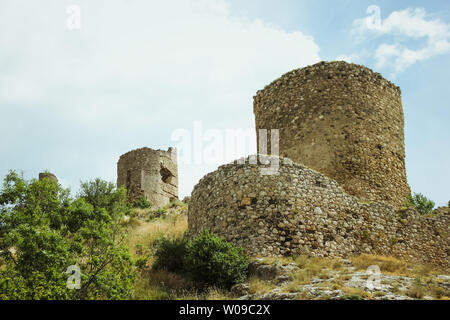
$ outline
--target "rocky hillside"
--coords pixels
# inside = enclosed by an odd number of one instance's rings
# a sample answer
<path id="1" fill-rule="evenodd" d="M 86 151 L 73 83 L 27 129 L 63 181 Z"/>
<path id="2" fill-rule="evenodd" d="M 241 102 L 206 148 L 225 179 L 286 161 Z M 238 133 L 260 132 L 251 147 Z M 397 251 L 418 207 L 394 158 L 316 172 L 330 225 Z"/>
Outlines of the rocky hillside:
<path id="1" fill-rule="evenodd" d="M 233 294 L 242 300 L 252 299 L 273 300 L 312 299 L 326 299 L 339 300 L 354 299 L 358 300 L 363 299 L 378 300 L 449 299 L 450 293 L 450 276 L 432 270 L 424 266 L 411 267 L 406 263 L 393 258 L 369 255 L 362 255 L 348 259 L 329 260 L 318 258 L 298 257 L 294 259 L 281 259 L 277 260 L 258 258 L 253 261 L 250 268 L 251 276 L 248 282 L 235 285 L 232 289 Z M 381 268 L 373 267 L 368 269 L 369 265 Z"/>

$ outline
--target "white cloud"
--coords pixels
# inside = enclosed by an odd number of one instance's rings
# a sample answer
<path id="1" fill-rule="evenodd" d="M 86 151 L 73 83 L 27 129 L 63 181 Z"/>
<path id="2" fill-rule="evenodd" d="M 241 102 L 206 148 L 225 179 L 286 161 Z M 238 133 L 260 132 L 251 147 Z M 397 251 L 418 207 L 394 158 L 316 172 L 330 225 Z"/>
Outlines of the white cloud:
<path id="1" fill-rule="evenodd" d="M 9 134 L 8 146 L 16 146 L 14 150 L 4 149 L 5 153 L 13 154 L 20 144 L 25 151 L 29 144 L 36 144 L 36 136 L 47 142 L 39 148 L 40 154 L 45 154 L 47 149 L 61 158 L 54 163 L 61 163 L 61 175 L 71 175 L 72 188 L 79 182 L 74 173 L 90 171 L 114 181 L 116 156 L 129 148 L 141 146 L 143 140 L 148 147 L 159 147 L 167 141 L 161 130 L 192 127 L 192 120 L 203 120 L 211 128 L 254 126 L 252 111 L 252 97 L 257 90 L 288 71 L 319 61 L 319 49 L 313 38 L 300 32 L 288 32 L 258 20 L 242 19 L 232 16 L 226 0 L 180 0 L 162 1 L 136 0 L 98 1 L 82 0 L 75 1 L 81 10 L 81 30 L 68 30 L 66 8 L 74 1 L 63 0 L 32 1 L 22 0 L 1 0 L 0 5 L 0 105 L 2 115 L 0 122 L 0 134 Z M 83 163 L 72 160 L 71 168 L 62 173 L 68 146 L 55 145 L 65 139 L 70 142 L 71 158 L 75 159 L 76 150 L 90 150 L 90 162 L 82 157 Z M 187 194 L 195 182 L 180 175 L 181 193 Z M 41 128 L 42 119 L 50 119 L 49 123 L 61 130 L 56 138 L 51 130 Z M 29 161 L 25 152 L 19 163 L 25 171 Z M 13 164 L 3 162 L 0 171 L 8 170 Z M 20 132 L 12 136 L 17 123 L 22 123 Z"/>
<path id="2" fill-rule="evenodd" d="M 431 20 L 427 18 L 426 10 L 419 8 L 414 9 L 410 8 L 400 11 L 394 11 L 383 21 L 380 16 L 380 8 L 372 5 L 367 11 L 370 15 L 364 18 L 355 20 L 353 23 L 354 30 L 361 36 L 366 36 L 371 35 L 376 36 L 389 35 L 397 39 L 392 43 L 382 43 L 377 49 L 374 56 L 378 67 L 393 66 L 396 73 L 402 71 L 413 64 L 436 56 L 450 52 L 450 25 L 442 22 L 438 19 Z M 405 37 L 409 43 L 413 40 L 421 42 L 421 48 L 417 49 L 410 49 L 409 44 L 403 44 Z"/>
<path id="3" fill-rule="evenodd" d="M 152 85 L 175 87 L 180 86 L 197 86 L 201 82 L 208 86 L 234 86 L 236 81 L 245 82 L 256 73 L 277 75 L 281 72 L 315 62 L 319 59 L 318 48 L 313 39 L 299 32 L 291 33 L 267 25 L 260 21 L 247 22 L 231 17 L 226 2 L 222 0 L 123 1 L 80 1 L 82 24 L 82 31 L 69 31 L 65 25 L 67 17 L 65 8 L 69 2 L 61 1 L 49 1 L 50 5 L 44 6 L 35 2 L 11 0 L 2 2 L 0 17 L 2 23 L 0 45 L 1 51 L 8 53 L 1 58 L 10 58 L 11 68 L 1 79 L 10 86 L 1 89 L 0 98 L 17 101 L 21 91 L 24 99 L 30 95 L 36 96 L 37 86 L 41 95 L 50 96 L 54 87 L 62 84 L 82 88 L 119 81 L 125 85 L 136 82 L 145 87 Z"/>

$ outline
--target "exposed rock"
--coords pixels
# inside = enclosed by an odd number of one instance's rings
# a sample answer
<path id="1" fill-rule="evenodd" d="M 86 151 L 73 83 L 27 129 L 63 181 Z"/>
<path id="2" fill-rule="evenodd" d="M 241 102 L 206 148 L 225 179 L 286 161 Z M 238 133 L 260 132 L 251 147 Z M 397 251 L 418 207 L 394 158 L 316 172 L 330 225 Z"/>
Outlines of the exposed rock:
<path id="1" fill-rule="evenodd" d="M 248 284 L 241 284 L 235 285 L 232 289 L 232 293 L 241 300 L 281 300 L 304 299 L 325 299 L 332 300 L 355 299 L 390 300 L 410 300 L 415 299 L 405 294 L 415 285 L 415 279 L 412 277 L 379 273 L 375 279 L 369 277 L 374 274 L 370 272 L 355 271 L 349 260 L 344 260 L 340 262 L 346 266 L 343 271 L 328 270 L 329 276 L 327 279 L 315 278 L 311 279 L 309 284 L 299 285 L 297 289 L 294 293 L 291 286 L 289 293 L 285 289 L 290 285 L 293 280 L 292 274 L 299 271 L 299 268 L 294 269 L 284 266 L 279 266 L 278 270 L 278 276 L 272 280 L 267 280 L 266 274 L 262 273 L 260 279 L 277 285 L 276 287 L 266 292 L 258 294 L 249 294 L 250 289 Z M 446 275 L 430 275 L 436 285 L 442 288 L 445 294 L 450 294 L 450 276 Z M 261 260 L 254 263 L 258 269 L 263 266 Z M 341 285 L 337 285 L 344 276 L 347 280 Z M 430 296 L 425 296 L 421 299 L 434 299 Z M 348 293 L 348 289 L 355 289 L 354 293 Z M 286 281 L 278 281 L 283 278 Z"/>
<path id="2" fill-rule="evenodd" d="M 277 276 L 279 272 L 279 268 L 277 266 L 273 265 L 266 265 L 262 264 L 264 265 L 258 265 L 248 268 L 252 271 L 249 273 L 257 276 L 261 279 L 264 280 L 273 280 Z"/>
<path id="3" fill-rule="evenodd" d="M 249 285 L 244 283 L 240 283 L 233 286 L 230 291 L 231 291 L 231 294 L 235 296 L 240 297 L 247 295 L 249 291 Z"/>

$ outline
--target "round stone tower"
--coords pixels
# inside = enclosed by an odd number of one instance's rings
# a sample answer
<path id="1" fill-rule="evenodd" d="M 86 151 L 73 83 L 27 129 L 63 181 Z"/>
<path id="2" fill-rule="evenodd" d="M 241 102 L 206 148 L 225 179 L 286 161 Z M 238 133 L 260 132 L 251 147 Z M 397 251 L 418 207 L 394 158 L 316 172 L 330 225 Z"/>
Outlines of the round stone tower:
<path id="1" fill-rule="evenodd" d="M 172 200 L 178 198 L 178 174 L 176 153 L 176 149 L 170 147 L 168 151 L 160 150 L 155 150 L 148 148 L 142 148 L 125 153 L 120 158 L 117 165 L 117 187 L 125 186 L 127 191 L 130 202 L 143 195 L 155 207 L 163 206 Z"/>
<path id="2" fill-rule="evenodd" d="M 342 62 L 322 62 L 305 68 L 291 71 L 259 91 L 254 98 L 254 111 L 257 129 L 268 129 L 268 146 L 270 151 L 270 129 L 279 129 L 279 148 L 280 156 L 287 157 L 318 171 L 338 181 L 347 192 L 367 201 L 386 201 L 397 207 L 402 206 L 410 190 L 406 180 L 404 138 L 404 121 L 400 88 L 364 66 Z"/>
<path id="3" fill-rule="evenodd" d="M 47 179 L 54 182 L 58 183 L 58 179 L 57 178 L 53 173 L 47 172 L 41 172 L 43 173 L 39 173 L 39 181 L 43 181 L 41 180 Z"/>

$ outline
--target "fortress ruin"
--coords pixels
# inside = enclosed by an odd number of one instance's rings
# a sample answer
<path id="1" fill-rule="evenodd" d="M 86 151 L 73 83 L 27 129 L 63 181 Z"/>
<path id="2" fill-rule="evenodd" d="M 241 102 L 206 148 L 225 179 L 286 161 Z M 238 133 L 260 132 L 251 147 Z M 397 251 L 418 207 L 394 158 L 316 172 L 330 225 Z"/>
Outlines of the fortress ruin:
<path id="1" fill-rule="evenodd" d="M 287 73 L 258 92 L 254 98 L 254 110 L 257 133 L 259 129 L 279 129 L 280 142 L 279 147 L 280 155 L 318 171 L 336 180 L 350 194 L 369 201 L 386 201 L 400 208 L 411 191 L 406 179 L 404 137 L 404 120 L 400 88 L 396 86 L 378 74 L 365 67 L 344 62 L 322 62 L 311 66 Z"/>
<path id="2" fill-rule="evenodd" d="M 423 216 L 410 209 L 396 211 L 392 205 L 383 202 L 363 203 L 360 199 L 345 192 L 338 182 L 316 171 L 281 157 L 277 175 L 261 175 L 259 171 L 267 165 L 251 164 L 249 159 L 219 167 L 217 171 L 210 173 L 200 180 L 193 190 L 189 206 L 188 221 L 190 235 L 195 235 L 204 230 L 209 230 L 244 248 L 250 255 L 283 256 L 303 254 L 327 257 L 346 257 L 352 254 L 370 253 L 375 254 L 390 255 L 437 265 L 449 269 L 449 241 L 448 228 L 450 221 L 450 215 Z"/>
<path id="3" fill-rule="evenodd" d="M 39 173 L 39 181 L 43 181 L 41 180 L 47 179 L 54 182 L 58 183 L 58 179 L 57 178 L 53 173 L 47 172 L 43 172 Z"/>
<path id="4" fill-rule="evenodd" d="M 167 151 L 161 150 L 155 150 L 148 148 L 142 148 L 128 152 L 121 156 L 117 164 L 117 187 L 124 186 L 126 187 L 129 200 L 132 201 L 140 197 L 144 197 L 155 207 L 159 207 L 168 203 L 174 199 L 178 199 L 178 174 L 176 149 L 170 147 Z"/>
<path id="5" fill-rule="evenodd" d="M 209 230 L 244 248 L 251 255 L 275 256 L 301 254 L 321 256 L 345 257 L 351 254 L 366 253 L 389 255 L 438 265 L 449 270 L 449 215 L 444 213 L 428 216 L 419 215 L 415 210 L 401 208 L 411 192 L 406 180 L 403 123 L 403 113 L 399 88 L 365 67 L 343 62 L 322 62 L 302 69 L 291 71 L 272 83 L 254 97 L 254 111 L 257 129 L 279 129 L 279 166 L 276 174 L 262 175 L 260 170 L 268 165 L 245 159 L 223 166 L 203 177 L 193 189 L 188 211 L 189 236 L 194 236 L 203 230 Z"/>

